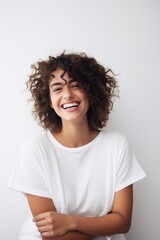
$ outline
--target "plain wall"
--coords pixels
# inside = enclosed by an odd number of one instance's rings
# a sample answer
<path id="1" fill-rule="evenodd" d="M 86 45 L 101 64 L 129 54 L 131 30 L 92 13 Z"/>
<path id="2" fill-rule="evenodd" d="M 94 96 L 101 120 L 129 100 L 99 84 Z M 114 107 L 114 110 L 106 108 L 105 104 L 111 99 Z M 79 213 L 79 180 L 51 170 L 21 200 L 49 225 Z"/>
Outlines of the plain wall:
<path id="1" fill-rule="evenodd" d="M 26 137 L 41 130 L 32 119 L 31 107 L 27 102 L 28 95 L 25 91 L 25 82 L 30 71 L 30 65 L 40 59 L 45 59 L 50 55 L 60 54 L 65 49 L 69 52 L 86 52 L 89 56 L 93 56 L 101 63 L 107 67 L 111 67 L 115 73 L 119 73 L 118 78 L 120 90 L 120 99 L 116 100 L 109 127 L 124 133 L 128 136 L 141 165 L 147 174 L 147 178 L 135 184 L 134 195 L 134 204 L 132 228 L 127 235 L 129 240 L 142 240 L 159 239 L 160 193 L 159 185 L 160 181 L 160 144 L 160 76 L 159 72 L 160 66 L 160 1 L 156 0 L 67 0 L 0 0 L 0 115 L 0 208 L 0 239 L 7 240 L 17 240 L 20 227 L 23 222 L 28 207 L 25 199 L 21 194 L 7 189 L 8 182 L 16 157 L 19 146 Z"/>

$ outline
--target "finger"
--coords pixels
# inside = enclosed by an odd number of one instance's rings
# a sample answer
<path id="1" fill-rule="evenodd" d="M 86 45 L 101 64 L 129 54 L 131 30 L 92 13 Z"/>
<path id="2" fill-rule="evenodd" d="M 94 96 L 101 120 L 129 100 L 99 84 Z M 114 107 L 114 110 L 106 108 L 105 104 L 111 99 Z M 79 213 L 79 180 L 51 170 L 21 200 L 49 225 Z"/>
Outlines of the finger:
<path id="1" fill-rule="evenodd" d="M 56 237 L 55 233 L 52 229 L 52 231 L 46 232 L 41 233 L 42 237 L 47 237 L 45 238 L 52 237 Z"/>
<path id="2" fill-rule="evenodd" d="M 41 227 L 47 225 L 47 221 L 46 220 L 43 220 L 39 221 L 35 222 L 35 223 L 37 227 Z"/>
<path id="3" fill-rule="evenodd" d="M 49 237 L 53 237 L 55 233 L 53 227 L 51 226 L 41 226 L 43 227 L 38 227 L 38 231 L 43 235 L 43 234 L 47 237 L 48 236 Z"/>
<path id="4" fill-rule="evenodd" d="M 42 233 L 46 232 L 49 233 L 53 232 L 53 227 L 51 226 L 41 226 L 43 227 L 38 227 L 38 231 Z"/>
<path id="5" fill-rule="evenodd" d="M 40 214 L 38 215 L 33 218 L 33 222 L 37 222 L 43 220 L 44 219 L 44 215 Z"/>
<path id="6" fill-rule="evenodd" d="M 44 212 L 46 213 L 42 213 L 40 214 L 35 216 L 33 219 L 34 222 L 40 221 L 44 219 L 49 216 L 50 216 L 50 212 Z"/>

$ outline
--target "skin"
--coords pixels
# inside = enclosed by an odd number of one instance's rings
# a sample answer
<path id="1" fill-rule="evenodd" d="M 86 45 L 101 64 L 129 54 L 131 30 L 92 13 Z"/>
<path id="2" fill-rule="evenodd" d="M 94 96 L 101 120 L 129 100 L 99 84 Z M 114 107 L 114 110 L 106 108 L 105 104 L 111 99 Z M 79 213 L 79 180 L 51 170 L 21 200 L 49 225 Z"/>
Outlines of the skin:
<path id="1" fill-rule="evenodd" d="M 76 216 L 58 213 L 52 200 L 50 199 L 27 194 L 28 201 L 33 215 L 33 220 L 42 236 L 42 240 L 88 240 L 92 239 L 96 236 L 104 236 L 116 234 L 125 233 L 129 230 L 131 223 L 133 196 L 132 186 L 129 186 L 115 193 L 112 209 L 112 211 L 106 215 L 99 217 L 88 217 Z M 57 70 L 53 72 L 53 77 L 49 84 L 50 92 L 51 106 L 61 118 L 62 122 L 62 130 L 58 133 L 52 133 L 57 140 L 58 141 L 65 146 L 70 147 L 79 147 L 91 142 L 100 132 L 89 129 L 87 122 L 87 113 L 89 106 L 87 95 L 83 88 L 76 82 L 71 80 L 66 72 L 62 79 L 63 70 L 58 68 Z M 69 103 L 71 104 L 78 103 L 77 107 L 73 106 L 72 108 L 65 109 L 62 107 Z"/>

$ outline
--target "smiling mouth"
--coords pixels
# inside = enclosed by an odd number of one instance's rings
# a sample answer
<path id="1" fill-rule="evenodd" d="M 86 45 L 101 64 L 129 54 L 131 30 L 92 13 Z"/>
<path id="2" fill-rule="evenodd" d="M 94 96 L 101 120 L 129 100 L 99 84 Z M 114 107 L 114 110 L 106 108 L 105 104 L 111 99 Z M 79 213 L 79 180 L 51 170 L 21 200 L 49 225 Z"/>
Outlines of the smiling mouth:
<path id="1" fill-rule="evenodd" d="M 78 102 L 74 102 L 72 103 L 68 103 L 62 104 L 61 108 L 62 107 L 64 109 L 74 108 L 79 106 L 81 104 Z"/>

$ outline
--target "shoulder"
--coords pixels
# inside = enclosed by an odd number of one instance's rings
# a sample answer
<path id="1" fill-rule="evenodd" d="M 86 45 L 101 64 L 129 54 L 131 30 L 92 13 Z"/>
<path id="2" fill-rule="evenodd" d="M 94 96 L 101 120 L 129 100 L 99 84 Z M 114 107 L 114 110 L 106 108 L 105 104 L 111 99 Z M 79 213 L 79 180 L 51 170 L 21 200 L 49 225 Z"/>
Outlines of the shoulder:
<path id="1" fill-rule="evenodd" d="M 102 130 L 101 132 L 102 136 L 101 141 L 101 146 L 102 144 L 104 149 L 105 148 L 109 150 L 121 152 L 129 145 L 129 141 L 127 136 L 123 133 L 118 131 L 112 130 Z"/>
<path id="2" fill-rule="evenodd" d="M 109 146 L 109 145 L 115 147 L 119 147 L 123 149 L 124 148 L 128 145 L 129 141 L 127 136 L 121 132 L 114 130 L 103 130 L 101 131 L 102 135 L 102 141 Z"/>
<path id="3" fill-rule="evenodd" d="M 20 150 L 23 151 L 29 151 L 34 152 L 39 150 L 40 149 L 46 148 L 44 147 L 47 146 L 48 139 L 46 130 L 45 132 L 38 133 L 34 135 L 30 136 L 23 140 L 22 144 L 21 142 Z"/>

